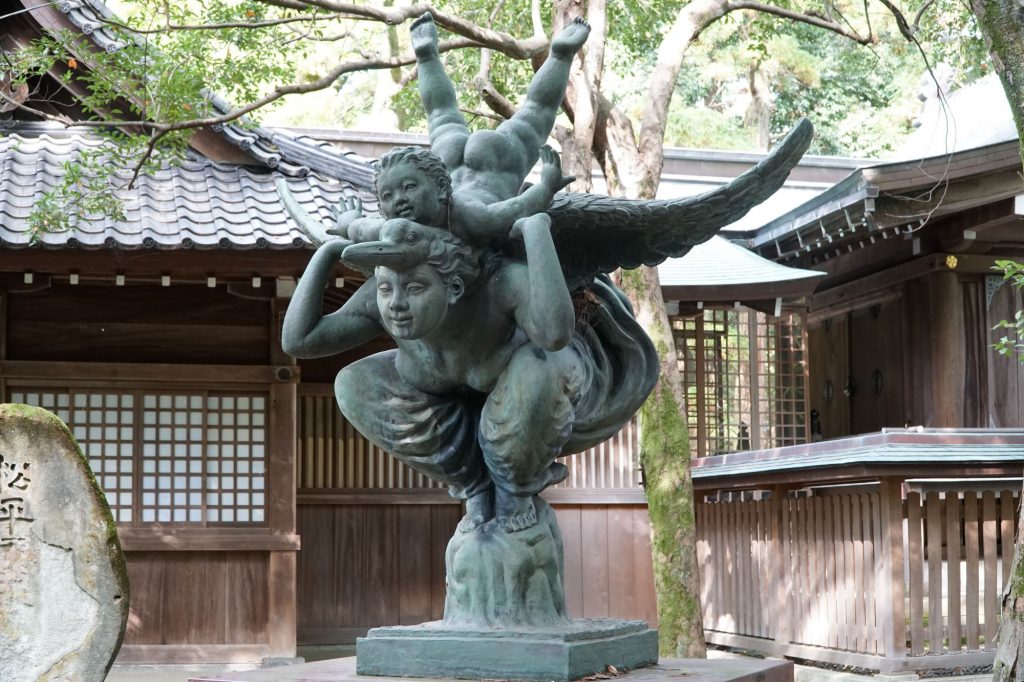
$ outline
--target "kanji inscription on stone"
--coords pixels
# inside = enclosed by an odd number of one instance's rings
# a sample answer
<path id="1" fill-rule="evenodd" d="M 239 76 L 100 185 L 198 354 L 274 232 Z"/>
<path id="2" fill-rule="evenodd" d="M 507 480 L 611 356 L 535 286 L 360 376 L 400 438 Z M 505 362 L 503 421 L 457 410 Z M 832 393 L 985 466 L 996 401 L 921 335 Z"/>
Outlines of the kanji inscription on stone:
<path id="1" fill-rule="evenodd" d="M 68 427 L 57 416 L 40 408 L 15 404 L 0 404 L 0 682 L 103 682 L 124 636 L 128 613 L 128 586 L 126 566 L 106 499 Z"/>
<path id="2" fill-rule="evenodd" d="M 28 489 L 31 479 L 28 475 L 30 466 L 30 462 L 16 462 L 0 453 L 0 547 L 7 546 L 24 539 L 24 526 L 34 520 L 30 512 L 28 503 L 23 493 Z"/>

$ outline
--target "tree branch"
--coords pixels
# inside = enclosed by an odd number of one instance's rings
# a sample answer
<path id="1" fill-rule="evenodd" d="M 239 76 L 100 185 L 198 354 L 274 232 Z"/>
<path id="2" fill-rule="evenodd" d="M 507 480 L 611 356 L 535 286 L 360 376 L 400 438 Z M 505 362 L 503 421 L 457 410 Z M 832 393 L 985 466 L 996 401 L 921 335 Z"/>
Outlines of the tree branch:
<path id="1" fill-rule="evenodd" d="M 285 17 L 281 18 L 247 22 L 229 22 L 206 24 L 165 24 L 155 29 L 142 29 L 108 18 L 100 18 L 100 21 L 107 25 L 122 29 L 140 35 L 165 33 L 169 31 L 195 31 L 233 29 L 257 29 L 299 22 L 313 22 L 326 21 L 347 18 L 347 15 L 338 13 L 316 16 Z"/>
<path id="2" fill-rule="evenodd" d="M 920 26 L 920 22 L 925 12 L 934 4 L 935 0 L 927 0 L 921 7 L 916 14 L 912 24 L 912 30 L 916 33 Z"/>
<path id="3" fill-rule="evenodd" d="M 133 169 L 132 175 L 128 183 L 127 188 L 132 189 L 140 173 L 146 162 L 152 155 L 159 140 L 168 133 L 164 132 L 154 131 L 151 135 L 147 145 L 146 149 L 136 164 Z"/>
<path id="4" fill-rule="evenodd" d="M 345 15 L 351 18 L 369 20 L 391 25 L 397 25 L 428 12 L 432 14 L 437 25 L 483 46 L 489 47 L 515 59 L 529 59 L 533 54 L 547 50 L 549 42 L 545 35 L 537 34 L 525 39 L 519 39 L 510 34 L 481 26 L 458 15 L 438 10 L 428 3 L 421 3 L 400 7 L 379 7 L 366 4 L 343 3 L 332 0 L 303 0 L 300 6 L 304 8 L 316 7 Z M 259 0 L 268 4 L 277 4 L 281 2 L 291 2 L 291 0 Z"/>
<path id="5" fill-rule="evenodd" d="M 851 28 L 834 21 L 830 21 L 807 13 L 803 13 L 752 0 L 728 0 L 729 11 L 743 9 L 752 10 L 772 15 L 824 29 L 838 34 L 862 45 L 869 45 L 877 43 L 877 39 L 871 32 L 866 36 L 862 36 Z"/>
<path id="6" fill-rule="evenodd" d="M 506 119 L 498 115 L 475 109 L 469 109 L 460 107 L 459 111 L 470 116 L 486 118 L 500 123 L 506 120 Z"/>

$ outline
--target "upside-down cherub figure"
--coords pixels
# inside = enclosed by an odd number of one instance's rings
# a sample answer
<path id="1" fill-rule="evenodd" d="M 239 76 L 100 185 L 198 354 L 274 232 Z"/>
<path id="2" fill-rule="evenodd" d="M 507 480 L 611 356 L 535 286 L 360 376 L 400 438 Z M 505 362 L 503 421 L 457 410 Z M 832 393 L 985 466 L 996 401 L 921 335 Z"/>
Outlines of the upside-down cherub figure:
<path id="1" fill-rule="evenodd" d="M 402 201 L 404 194 L 425 187 L 405 187 L 405 183 L 389 182 L 386 189 L 377 188 L 382 215 L 415 219 L 422 224 L 446 228 L 456 236 L 477 246 L 494 246 L 505 241 L 515 220 L 545 211 L 556 193 L 574 180 L 573 176 L 562 178 L 561 173 L 546 175 L 553 152 L 546 144 L 565 93 L 573 59 L 589 35 L 590 27 L 583 19 L 576 19 L 552 40 L 549 56 L 531 80 L 523 106 L 493 130 L 470 131 L 458 106 L 456 90 L 444 70 L 438 51 L 438 33 L 432 17 L 428 12 L 411 24 L 411 40 L 417 60 L 419 90 L 428 121 L 431 150 L 440 157 L 450 178 L 452 190 L 434 215 L 411 216 L 409 203 Z M 377 239 L 384 220 L 364 217 L 358 200 L 351 199 L 331 233 L 359 242 Z M 524 180 L 540 156 L 543 161 L 541 182 L 521 190 Z M 434 211 L 431 203 L 423 210 Z"/>

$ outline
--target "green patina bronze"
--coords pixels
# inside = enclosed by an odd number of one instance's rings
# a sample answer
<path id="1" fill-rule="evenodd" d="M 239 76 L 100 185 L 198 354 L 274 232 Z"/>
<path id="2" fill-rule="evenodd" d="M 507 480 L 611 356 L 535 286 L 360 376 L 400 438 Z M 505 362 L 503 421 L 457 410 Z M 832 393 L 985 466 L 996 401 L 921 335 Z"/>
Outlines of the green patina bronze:
<path id="1" fill-rule="evenodd" d="M 545 145 L 565 92 L 573 59 L 589 34 L 589 25 L 578 19 L 552 40 L 550 55 L 534 77 L 521 110 L 492 130 L 470 132 L 458 108 L 455 90 L 438 59 L 436 26 L 428 13 L 412 24 L 421 98 L 429 118 L 431 151 L 406 147 L 386 153 L 377 164 L 376 184 L 381 216 L 364 216 L 358 201 L 348 200 L 333 229 L 325 230 L 302 211 L 282 181 L 278 188 L 291 214 L 318 247 L 301 280 L 284 319 L 284 350 L 300 358 L 339 354 L 386 332 L 398 347 L 353 363 L 341 370 L 334 387 L 341 411 L 368 439 L 414 469 L 449 486 L 450 495 L 465 500 L 466 512 L 446 553 L 447 591 L 444 620 L 409 631 L 373 632 L 359 643 L 359 672 L 390 675 L 511 677 L 509 663 L 489 668 L 480 647 L 520 653 L 509 642 L 546 640 L 545 653 L 521 662 L 530 679 L 570 679 L 615 666 L 628 669 L 657 659 L 657 636 L 637 624 L 573 622 L 565 608 L 561 538 L 553 512 L 537 495 L 545 488 L 564 479 L 568 469 L 556 459 L 595 446 L 622 428 L 653 390 L 660 370 L 657 351 L 638 323 L 624 294 L 611 284 L 606 273 L 679 256 L 774 192 L 810 142 L 810 125 L 803 121 L 773 155 L 731 184 L 704 196 L 680 200 L 638 202 L 560 191 L 573 180 L 563 176 L 558 155 Z M 325 316 L 321 312 L 324 287 L 338 259 L 368 274 L 368 280 L 340 310 Z M 542 163 L 539 184 L 524 187 L 523 181 L 539 159 Z"/>

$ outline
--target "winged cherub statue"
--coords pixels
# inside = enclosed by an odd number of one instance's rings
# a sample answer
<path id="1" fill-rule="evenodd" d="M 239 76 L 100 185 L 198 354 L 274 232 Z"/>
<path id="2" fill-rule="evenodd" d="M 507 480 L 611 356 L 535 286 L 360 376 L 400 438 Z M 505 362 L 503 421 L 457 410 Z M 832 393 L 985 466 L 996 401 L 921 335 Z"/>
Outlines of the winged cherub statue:
<path id="1" fill-rule="evenodd" d="M 330 232 L 306 214 L 279 180 L 279 192 L 290 213 L 318 247 L 296 289 L 284 320 L 284 350 L 300 358 L 339 354 L 386 332 L 397 347 L 355 362 L 341 370 L 334 386 L 341 411 L 367 438 L 413 468 L 448 485 L 451 495 L 466 500 L 466 513 L 448 551 L 449 590 L 445 621 L 495 625 L 566 623 L 561 583 L 561 541 L 553 515 L 537 494 L 567 475 L 558 459 L 605 441 L 627 422 L 653 389 L 659 372 L 656 349 L 636 321 L 625 295 L 613 286 L 606 273 L 679 256 L 774 193 L 810 143 L 811 125 L 802 120 L 773 154 L 728 185 L 697 197 L 665 201 L 633 201 L 559 191 L 572 180 L 562 176 L 558 155 L 544 146 L 564 93 L 572 60 L 590 32 L 585 22 L 574 22 L 552 41 L 551 55 L 531 82 L 523 109 L 492 131 L 470 132 L 457 107 L 455 92 L 437 57 L 437 30 L 429 13 L 412 24 L 422 100 L 428 115 L 432 151 L 414 148 L 394 149 L 377 161 L 375 182 L 381 216 L 364 216 L 357 202 L 349 201 Z M 549 557 L 526 569 L 546 576 L 509 582 L 506 597 L 466 597 L 466 608 L 452 604 L 461 598 L 459 549 L 483 535 L 502 538 L 495 546 L 552 546 Z M 339 311 L 321 314 L 324 286 L 339 259 L 370 276 Z M 541 183 L 520 192 L 524 179 L 539 158 L 542 162 Z M 503 555 L 497 565 L 520 562 Z"/>

